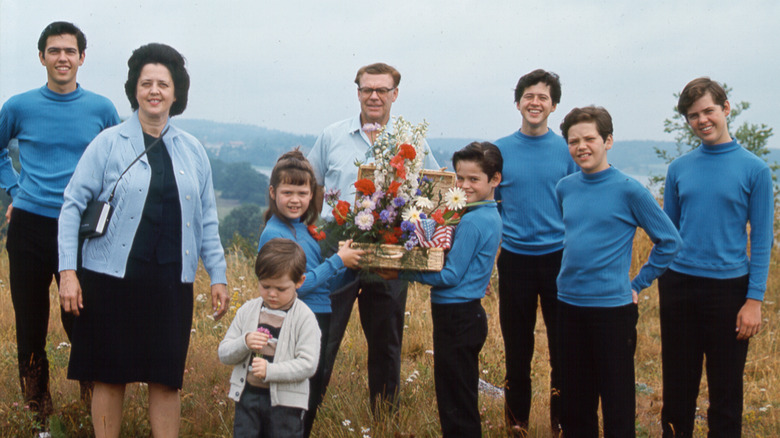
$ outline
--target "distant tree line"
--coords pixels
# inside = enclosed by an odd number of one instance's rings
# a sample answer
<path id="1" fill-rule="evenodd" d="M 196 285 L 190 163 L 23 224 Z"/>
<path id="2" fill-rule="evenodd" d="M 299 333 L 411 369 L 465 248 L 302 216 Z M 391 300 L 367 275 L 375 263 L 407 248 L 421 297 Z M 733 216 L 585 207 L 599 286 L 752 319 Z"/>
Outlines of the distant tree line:
<path id="1" fill-rule="evenodd" d="M 242 204 L 234 209 L 224 218 L 220 221 L 219 230 L 222 243 L 226 248 L 235 244 L 242 250 L 248 253 L 254 253 L 263 225 L 263 209 L 267 204 L 269 181 L 267 177 L 254 169 L 248 162 L 238 162 L 228 163 L 214 157 L 210 157 L 214 187 L 220 194 L 220 198 L 235 200 Z"/>

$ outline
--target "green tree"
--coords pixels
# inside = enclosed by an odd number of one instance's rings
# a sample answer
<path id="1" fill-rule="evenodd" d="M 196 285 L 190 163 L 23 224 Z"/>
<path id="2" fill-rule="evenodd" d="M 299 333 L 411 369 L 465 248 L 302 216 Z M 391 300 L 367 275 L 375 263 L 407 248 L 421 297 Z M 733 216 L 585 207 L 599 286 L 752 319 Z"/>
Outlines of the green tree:
<path id="1" fill-rule="evenodd" d="M 744 122 L 733 132 L 733 128 L 736 124 L 736 120 L 742 113 L 750 108 L 750 103 L 745 101 L 735 103 L 731 102 L 731 110 L 727 120 L 732 135 L 743 147 L 766 161 L 769 153 L 768 140 L 773 134 L 773 129 L 765 124 L 758 125 Z M 654 146 L 655 154 L 668 165 L 675 159 L 687 152 L 694 149 L 700 145 L 701 141 L 693 132 L 686 120 L 677 110 L 675 105 L 672 117 L 664 120 L 664 132 L 673 134 L 677 146 L 671 151 Z M 660 193 L 663 193 L 665 182 L 665 175 L 650 175 L 650 187 L 660 186 Z M 773 173 L 773 180 L 777 180 L 774 173 L 780 166 L 777 162 L 770 162 L 770 167 Z M 727 95 L 731 94 L 731 88 L 724 84 L 723 85 Z M 679 99 L 680 93 L 674 93 L 675 100 Z"/>
<path id="2" fill-rule="evenodd" d="M 258 172 L 247 162 L 238 162 L 228 163 L 214 158 L 210 158 L 213 176 L 213 182 L 215 189 L 219 191 L 222 198 L 237 200 L 241 203 L 251 203 L 259 205 L 266 205 L 269 182 L 268 177 Z"/>
<path id="3" fill-rule="evenodd" d="M 221 221 L 219 227 L 220 238 L 224 247 L 229 247 L 232 243 L 237 242 L 244 246 L 250 247 L 250 253 L 257 251 L 257 245 L 263 225 L 263 212 L 262 208 L 254 204 L 244 204 L 233 209 L 224 220 Z"/>

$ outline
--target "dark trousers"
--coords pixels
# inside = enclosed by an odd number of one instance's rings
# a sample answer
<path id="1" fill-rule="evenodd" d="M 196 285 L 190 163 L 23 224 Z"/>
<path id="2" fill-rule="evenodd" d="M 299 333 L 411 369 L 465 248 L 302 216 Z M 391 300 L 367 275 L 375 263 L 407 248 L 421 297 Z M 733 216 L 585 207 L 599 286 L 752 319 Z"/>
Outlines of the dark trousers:
<path id="1" fill-rule="evenodd" d="M 299 438 L 303 436 L 303 410 L 299 408 L 280 406 L 271 407 L 270 391 L 246 387 L 243 392 L 239 402 L 235 404 L 234 437 L 239 438 Z"/>
<path id="2" fill-rule="evenodd" d="M 398 406 L 398 392 L 400 388 L 400 361 L 408 283 L 401 280 L 385 281 L 375 275 L 346 270 L 340 286 L 330 294 L 332 312 L 325 363 L 327 375 L 332 369 L 338 350 L 348 323 L 354 302 L 358 301 L 361 325 L 367 342 L 368 353 L 367 364 L 369 391 L 372 409 L 379 405 L 387 403 L 395 410 Z"/>
<path id="3" fill-rule="evenodd" d="M 540 302 L 543 319 L 546 327 L 550 360 L 551 374 L 550 418 L 553 425 L 557 426 L 560 419 L 559 396 L 560 383 L 557 346 L 557 288 L 556 281 L 561 265 L 562 250 L 539 256 L 531 256 L 518 254 L 502 249 L 497 263 L 499 274 L 499 316 L 504 342 L 506 362 L 505 415 L 509 426 L 527 425 L 531 406 L 532 391 L 531 384 L 531 365 L 534 352 L 535 337 L 534 333 L 537 315 L 537 301 Z"/>
<path id="4" fill-rule="evenodd" d="M 57 233 L 58 229 L 56 218 L 49 218 L 14 208 L 8 229 L 7 248 L 9 263 L 9 276 L 12 300 L 15 316 L 20 383 L 25 402 L 29 404 L 30 408 L 44 418 L 53 412 L 51 397 L 49 390 L 49 364 L 45 350 L 50 308 L 49 299 L 49 289 L 53 277 L 59 285 Z M 74 318 L 72 314 L 61 312 L 61 320 L 69 341 Z"/>
<path id="5" fill-rule="evenodd" d="M 709 406 L 708 411 L 709 437 L 740 437 L 743 403 L 743 373 L 749 345 L 749 340 L 737 340 L 735 331 L 737 314 L 744 304 L 748 286 L 748 276 L 731 279 L 713 279 L 688 275 L 669 270 L 659 279 L 659 291 L 663 370 L 663 397 L 662 420 L 664 437 L 693 437 L 696 404 L 705 356 L 709 394 Z"/>
<path id="6" fill-rule="evenodd" d="M 636 350 L 638 307 L 634 304 L 613 308 L 575 306 L 558 301 L 559 347 L 561 370 L 561 408 L 563 433 L 566 438 L 589 437 L 599 437 L 598 416 L 598 405 L 601 398 L 604 438 L 617 437 L 622 438 L 635 436 L 635 391 L 634 354 Z"/>
<path id="7" fill-rule="evenodd" d="M 318 409 L 322 402 L 331 376 L 332 369 L 326 365 L 325 359 L 331 318 L 331 313 L 314 313 L 321 332 L 321 343 L 320 354 L 316 371 L 314 375 L 309 379 L 310 387 L 308 409 L 304 415 L 304 437 L 309 437 L 311 433 Z"/>
<path id="8" fill-rule="evenodd" d="M 487 337 L 488 329 L 486 314 L 478 299 L 467 303 L 449 304 L 431 304 L 433 328 L 434 362 L 434 378 L 437 401 L 443 437 L 481 437 L 481 424 L 478 405 L 479 354 Z"/>

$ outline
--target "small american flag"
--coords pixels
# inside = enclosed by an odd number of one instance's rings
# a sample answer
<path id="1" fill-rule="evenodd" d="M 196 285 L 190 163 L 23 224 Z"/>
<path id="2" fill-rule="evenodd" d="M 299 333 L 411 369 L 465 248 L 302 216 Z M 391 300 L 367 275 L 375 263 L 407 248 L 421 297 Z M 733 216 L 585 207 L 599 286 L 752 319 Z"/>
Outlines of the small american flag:
<path id="1" fill-rule="evenodd" d="M 424 219 L 419 221 L 415 225 L 415 233 L 419 241 L 419 245 L 422 247 L 429 248 L 433 247 L 447 249 L 451 248 L 454 228 L 453 226 L 438 226 L 434 220 L 430 219 Z"/>

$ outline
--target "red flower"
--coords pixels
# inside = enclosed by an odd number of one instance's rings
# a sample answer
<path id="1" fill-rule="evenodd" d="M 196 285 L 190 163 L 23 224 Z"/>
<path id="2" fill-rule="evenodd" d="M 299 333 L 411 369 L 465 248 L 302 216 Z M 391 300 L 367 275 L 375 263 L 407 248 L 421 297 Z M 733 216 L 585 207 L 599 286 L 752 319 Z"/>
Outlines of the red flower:
<path id="1" fill-rule="evenodd" d="M 318 230 L 316 225 L 313 224 L 308 226 L 308 230 L 309 232 L 316 241 L 320 241 L 326 238 L 326 234 L 324 231 Z"/>
<path id="2" fill-rule="evenodd" d="M 363 178 L 354 183 L 354 185 L 358 191 L 364 195 L 369 196 L 374 193 L 376 189 L 373 181 L 367 178 Z"/>
<path id="3" fill-rule="evenodd" d="M 344 225 L 346 221 L 347 213 L 348 215 L 350 209 L 350 205 L 347 201 L 339 200 L 334 210 L 333 215 L 338 225 Z"/>
<path id="4" fill-rule="evenodd" d="M 393 157 L 390 161 L 390 165 L 396 169 L 396 175 L 402 179 L 406 179 L 406 171 L 404 165 L 404 158 L 400 154 Z"/>
<path id="5" fill-rule="evenodd" d="M 445 221 L 444 216 L 443 218 L 443 213 L 440 209 L 438 210 L 437 210 L 431 214 L 431 218 L 435 220 L 437 224 L 442 225 L 444 225 Z"/>
<path id="6" fill-rule="evenodd" d="M 393 231 L 384 230 L 380 232 L 380 234 L 383 240 L 383 243 L 388 244 L 397 244 L 398 242 L 398 238 Z"/>
<path id="7" fill-rule="evenodd" d="M 456 212 L 452 215 L 451 219 L 452 221 L 456 221 L 460 218 L 460 214 Z"/>
<path id="8" fill-rule="evenodd" d="M 416 151 L 413 146 L 407 143 L 406 143 L 399 145 L 399 151 L 398 155 L 406 159 L 413 160 L 416 156 Z"/>
<path id="9" fill-rule="evenodd" d="M 397 197 L 397 192 L 401 185 L 401 182 L 397 181 L 392 181 L 390 184 L 389 188 L 387 190 L 387 194 L 391 195 L 393 198 Z"/>

